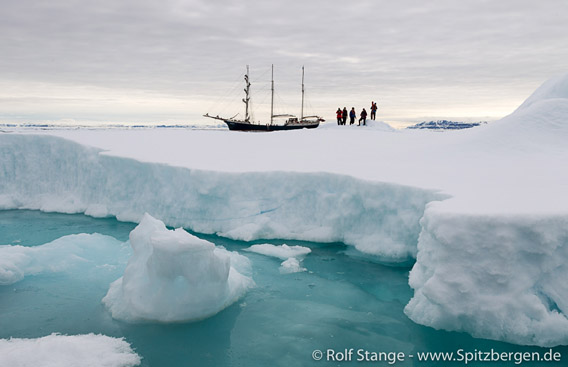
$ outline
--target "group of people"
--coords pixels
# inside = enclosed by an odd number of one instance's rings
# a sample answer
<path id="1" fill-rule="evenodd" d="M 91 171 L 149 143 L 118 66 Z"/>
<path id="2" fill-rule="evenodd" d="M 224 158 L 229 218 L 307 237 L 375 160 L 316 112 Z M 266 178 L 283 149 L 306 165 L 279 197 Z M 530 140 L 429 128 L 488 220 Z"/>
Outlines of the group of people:
<path id="1" fill-rule="evenodd" d="M 339 108 L 336 112 L 337 120 L 338 125 L 346 125 L 348 115 L 350 119 L 350 125 L 353 125 L 357 116 L 354 106 L 349 112 L 344 106 L 344 109 Z M 378 107 L 376 102 L 372 101 L 370 109 L 371 112 L 370 117 L 371 121 L 376 119 L 376 112 Z M 362 121 L 364 126 L 365 124 L 366 126 L 367 112 L 364 107 L 360 113 L 360 117 L 358 121 L 358 125 L 360 126 Z"/>

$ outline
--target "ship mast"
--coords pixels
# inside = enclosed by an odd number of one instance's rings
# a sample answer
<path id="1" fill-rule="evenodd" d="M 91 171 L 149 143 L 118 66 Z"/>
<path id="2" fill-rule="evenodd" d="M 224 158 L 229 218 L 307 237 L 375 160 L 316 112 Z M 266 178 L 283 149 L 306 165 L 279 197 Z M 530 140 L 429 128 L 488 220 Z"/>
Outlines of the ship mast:
<path id="1" fill-rule="evenodd" d="M 273 115 L 274 96 L 274 68 L 272 63 L 271 88 L 271 113 L 270 122 L 271 126 L 273 122 L 274 113 Z"/>
<path id="2" fill-rule="evenodd" d="M 301 110 L 300 121 L 304 120 L 303 119 L 304 107 L 304 90 L 305 92 L 304 85 L 304 66 L 302 66 L 302 99 Z"/>
<path id="3" fill-rule="evenodd" d="M 244 77 L 246 84 L 246 88 L 244 89 L 245 93 L 245 97 L 242 101 L 245 103 L 245 122 L 249 122 L 250 118 L 249 113 L 250 90 L 251 85 L 249 81 L 249 65 L 247 65 L 247 71 Z"/>

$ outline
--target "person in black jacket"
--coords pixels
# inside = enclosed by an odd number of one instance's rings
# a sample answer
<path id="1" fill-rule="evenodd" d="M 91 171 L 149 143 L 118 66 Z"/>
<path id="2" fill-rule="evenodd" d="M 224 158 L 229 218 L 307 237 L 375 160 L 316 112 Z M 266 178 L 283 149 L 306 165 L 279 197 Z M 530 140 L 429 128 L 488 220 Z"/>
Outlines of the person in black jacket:
<path id="1" fill-rule="evenodd" d="M 363 121 L 363 125 L 366 125 L 366 121 L 367 113 L 365 109 L 364 107 L 360 114 L 359 124 L 358 124 L 360 127 L 361 121 Z"/>
<path id="2" fill-rule="evenodd" d="M 342 125 L 346 125 L 346 121 L 348 116 L 348 112 L 345 106 L 342 112 Z"/>

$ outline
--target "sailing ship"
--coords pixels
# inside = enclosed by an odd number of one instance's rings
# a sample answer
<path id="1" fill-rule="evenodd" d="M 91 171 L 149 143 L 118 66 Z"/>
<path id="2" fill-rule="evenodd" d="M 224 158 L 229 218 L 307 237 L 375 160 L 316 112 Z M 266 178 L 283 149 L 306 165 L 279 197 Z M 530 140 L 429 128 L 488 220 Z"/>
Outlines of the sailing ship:
<path id="1" fill-rule="evenodd" d="M 247 71 L 244 77 L 245 83 L 245 96 L 242 100 L 245 104 L 245 118 L 241 120 L 235 118 L 236 116 L 229 118 L 225 118 L 217 116 L 212 116 L 206 113 L 204 117 L 220 120 L 227 124 L 229 130 L 244 131 L 272 131 L 291 130 L 307 128 L 317 128 L 324 119 L 318 116 L 304 116 L 304 96 L 305 92 L 304 83 L 304 67 L 302 67 L 302 101 L 300 118 L 294 115 L 284 114 L 274 115 L 274 68 L 272 64 L 271 99 L 270 123 L 251 122 L 251 116 L 249 112 L 250 94 L 249 67 L 247 64 Z M 275 118 L 287 118 L 283 125 L 273 123 Z"/>

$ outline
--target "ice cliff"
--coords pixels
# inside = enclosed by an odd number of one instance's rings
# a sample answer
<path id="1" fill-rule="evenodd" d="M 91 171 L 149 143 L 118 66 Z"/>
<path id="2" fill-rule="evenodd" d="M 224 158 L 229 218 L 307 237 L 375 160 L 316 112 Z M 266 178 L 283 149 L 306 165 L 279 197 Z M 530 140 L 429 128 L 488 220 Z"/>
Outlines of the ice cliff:
<path id="1" fill-rule="evenodd" d="M 477 337 L 508 341 L 515 344 L 549 346 L 568 344 L 568 265 L 568 217 L 540 216 L 517 218 L 501 216 L 471 216 L 448 213 L 431 208 L 421 222 L 423 227 L 418 244 L 419 251 L 417 261 L 410 274 L 410 286 L 415 289 L 414 296 L 404 310 L 414 322 L 442 329 L 468 332 Z"/>
<path id="2" fill-rule="evenodd" d="M 139 222 L 146 212 L 173 227 L 185 227 L 201 233 L 215 233 L 229 238 L 249 241 L 256 239 L 297 239 L 322 242 L 340 241 L 387 261 L 404 261 L 416 256 L 416 243 L 420 229 L 419 220 L 422 216 L 426 203 L 446 196 L 431 191 L 400 185 L 368 181 L 331 173 L 262 172 L 233 173 L 196 170 L 159 164 L 149 164 L 126 158 L 102 155 L 99 150 L 56 137 L 8 134 L 0 134 L 0 209 L 20 208 L 69 213 L 83 213 L 97 217 L 116 216 L 119 220 Z"/>

